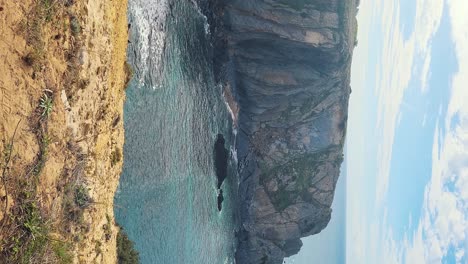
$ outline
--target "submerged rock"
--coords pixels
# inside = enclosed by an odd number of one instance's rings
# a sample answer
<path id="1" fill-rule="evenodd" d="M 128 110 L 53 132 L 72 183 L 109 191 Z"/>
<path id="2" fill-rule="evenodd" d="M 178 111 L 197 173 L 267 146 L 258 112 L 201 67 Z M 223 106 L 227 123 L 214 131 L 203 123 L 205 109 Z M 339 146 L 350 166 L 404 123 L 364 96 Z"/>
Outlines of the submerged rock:
<path id="1" fill-rule="evenodd" d="M 226 0 L 223 14 L 224 32 L 218 41 L 228 51 L 220 73 L 225 75 L 239 105 L 237 147 L 239 166 L 240 184 L 239 189 L 242 227 L 237 236 L 239 243 L 235 261 L 242 264 L 282 263 L 284 258 L 297 253 L 302 245 L 300 238 L 318 233 L 326 227 L 331 217 L 331 206 L 343 156 L 343 148 L 346 130 L 348 101 L 350 93 L 350 66 L 356 31 L 356 2 L 352 0 Z"/>
<path id="2" fill-rule="evenodd" d="M 222 211 L 222 202 L 224 201 L 223 192 L 221 188 L 222 184 L 227 176 L 228 163 L 229 153 L 228 149 L 225 148 L 225 140 L 223 134 L 218 134 L 213 149 L 214 161 L 215 169 L 217 180 L 217 187 L 218 191 L 217 200 L 218 211 Z"/>
<path id="3" fill-rule="evenodd" d="M 213 148 L 214 160 L 215 169 L 217 180 L 217 188 L 220 189 L 223 182 L 226 179 L 227 175 L 228 160 L 229 156 L 229 152 L 225 147 L 225 140 L 223 135 L 222 134 L 218 134 Z"/>
<path id="4" fill-rule="evenodd" d="M 218 211 L 221 211 L 222 209 L 222 203 L 224 200 L 223 193 L 222 189 L 219 189 L 218 195 L 217 197 Z"/>

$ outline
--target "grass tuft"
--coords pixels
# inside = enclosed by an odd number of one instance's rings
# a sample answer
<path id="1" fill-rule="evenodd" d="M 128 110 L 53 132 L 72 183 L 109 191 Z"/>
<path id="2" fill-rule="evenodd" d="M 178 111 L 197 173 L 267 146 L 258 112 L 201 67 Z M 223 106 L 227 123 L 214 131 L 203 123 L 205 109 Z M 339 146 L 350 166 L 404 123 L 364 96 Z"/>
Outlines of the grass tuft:
<path id="1" fill-rule="evenodd" d="M 78 20 L 75 16 L 71 16 L 70 21 L 70 27 L 72 34 L 76 36 L 76 35 L 80 34 L 81 30 L 81 28 L 80 24 Z"/>
<path id="2" fill-rule="evenodd" d="M 78 207 L 83 208 L 87 208 L 93 201 L 89 194 L 89 189 L 84 185 L 79 185 L 75 187 L 75 203 Z"/>
<path id="3" fill-rule="evenodd" d="M 71 254 L 72 248 L 72 246 L 68 243 L 60 241 L 54 241 L 52 244 L 53 251 L 57 257 L 58 263 L 63 264 L 68 264 L 73 262 L 73 255 Z"/>
<path id="4" fill-rule="evenodd" d="M 32 47 L 32 51 L 23 57 L 23 61 L 29 66 L 33 68 L 34 72 L 38 72 L 42 69 L 46 53 L 45 43 L 43 39 L 45 25 L 51 22 L 54 18 L 58 9 L 61 5 L 61 1 L 55 0 L 39 0 L 33 7 L 30 13 L 26 19 L 22 24 L 21 28 L 25 30 L 27 43 Z"/>
<path id="5" fill-rule="evenodd" d="M 42 110 L 42 116 L 45 117 L 49 117 L 53 107 L 53 99 L 50 97 L 45 93 L 44 93 L 40 100 L 40 104 L 39 105 Z"/>
<path id="6" fill-rule="evenodd" d="M 94 201 L 90 196 L 88 187 L 83 183 L 70 183 L 65 186 L 65 190 L 63 202 L 62 206 L 64 214 L 68 221 L 78 225 L 84 226 L 84 209 L 88 208 Z"/>

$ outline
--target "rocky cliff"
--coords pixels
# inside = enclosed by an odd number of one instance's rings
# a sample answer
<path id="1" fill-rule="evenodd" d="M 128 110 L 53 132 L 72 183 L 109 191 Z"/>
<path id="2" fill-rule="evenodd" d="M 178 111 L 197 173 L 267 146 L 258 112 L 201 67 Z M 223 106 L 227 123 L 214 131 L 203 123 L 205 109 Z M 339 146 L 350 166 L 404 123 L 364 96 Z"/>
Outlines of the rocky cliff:
<path id="1" fill-rule="evenodd" d="M 350 67 L 357 29 L 355 17 L 358 5 L 354 0 L 225 0 L 223 19 L 226 34 L 224 38 L 228 52 L 226 68 L 230 79 L 228 84 L 237 98 L 239 110 L 237 121 L 238 130 L 237 145 L 239 165 L 242 228 L 238 235 L 239 245 L 236 256 L 237 262 L 242 264 L 259 263 L 282 263 L 283 258 L 297 253 L 302 245 L 300 238 L 318 233 L 326 227 L 331 218 L 331 206 L 343 156 L 343 148 L 346 131 L 348 101 L 350 93 Z"/>

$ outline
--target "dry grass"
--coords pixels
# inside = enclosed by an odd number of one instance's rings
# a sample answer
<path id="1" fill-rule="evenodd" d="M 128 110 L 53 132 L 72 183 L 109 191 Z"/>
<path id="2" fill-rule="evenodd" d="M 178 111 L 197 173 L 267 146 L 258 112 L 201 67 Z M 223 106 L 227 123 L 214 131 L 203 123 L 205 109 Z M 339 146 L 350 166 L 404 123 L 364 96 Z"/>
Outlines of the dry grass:
<path id="1" fill-rule="evenodd" d="M 117 185 L 122 159 L 123 130 L 121 119 L 124 96 L 123 85 L 125 79 L 124 62 L 127 40 L 126 1 L 26 0 L 5 2 L 2 19 L 9 26 L 0 28 L 4 40 L 0 42 L 2 59 L 0 65 L 0 70 L 5 76 L 0 82 L 0 124 L 0 172 L 5 171 L 0 183 L 0 263 L 68 263 L 72 262 L 93 263 L 95 241 L 101 241 L 103 253 L 96 262 L 111 263 L 116 256 L 116 230 L 111 210 L 113 203 L 112 195 Z M 23 120 L 13 144 L 9 143 L 18 119 Z M 11 162 L 6 163 L 4 158 L 11 156 Z M 110 213 L 109 220 L 105 220 L 106 213 Z M 99 45 L 109 40 L 109 45 Z"/>
<path id="2" fill-rule="evenodd" d="M 24 31 L 28 45 L 31 47 L 31 51 L 23 59 L 27 65 L 33 67 L 34 71 L 37 72 L 41 70 L 46 54 L 46 49 L 43 37 L 44 33 L 44 27 L 51 22 L 56 15 L 63 12 L 63 6 L 62 1 L 54 0 L 37 0 L 30 13 L 19 27 L 20 31 Z"/>
<path id="3" fill-rule="evenodd" d="M 0 231 L 4 238 L 0 243 L 0 259 L 6 263 L 68 263 L 72 257 L 70 253 L 68 244 L 63 241 L 55 239 L 50 236 L 51 226 L 48 220 L 48 212 L 41 205 L 38 199 L 37 192 L 37 186 L 41 165 L 46 158 L 46 146 L 42 147 L 34 164 L 31 165 L 29 170 L 24 171 L 22 177 L 13 177 L 10 173 L 10 161 L 14 154 L 15 131 L 10 143 L 3 152 L 2 176 L 3 186 L 8 195 L 13 198 L 14 204 L 10 211 L 4 211 Z"/>
<path id="4" fill-rule="evenodd" d="M 60 227 L 55 226 L 51 214 L 50 209 L 43 205 L 38 190 L 41 174 L 48 160 L 49 146 L 52 140 L 48 134 L 48 124 L 54 101 L 53 92 L 46 89 L 44 95 L 37 104 L 36 109 L 28 119 L 28 128 L 35 134 L 39 149 L 33 162 L 26 166 L 16 166 L 13 162 L 15 155 L 14 145 L 16 130 L 9 143 L 4 145 L 0 165 L 2 173 L 2 183 L 6 199 L 0 230 L 3 239 L 0 242 L 0 263 L 71 263 L 73 258 L 73 248 L 69 238 L 57 238 L 57 233 L 66 234 Z M 18 25 L 19 33 L 24 35 L 30 51 L 22 58 L 24 63 L 33 69 L 33 79 L 42 78 L 39 74 L 43 69 L 47 56 L 47 44 L 44 38 L 45 32 L 50 25 L 60 23 L 59 19 L 65 16 L 71 19 L 73 23 L 63 35 L 73 35 L 73 41 L 79 37 L 79 23 L 69 8 L 69 1 L 61 0 L 36 0 L 25 20 Z M 85 185 L 70 185 L 69 180 L 64 178 L 64 185 L 71 186 L 72 190 L 63 192 L 62 201 L 72 200 L 73 208 L 63 206 L 64 221 L 75 223 L 82 213 L 92 202 Z M 74 84 L 73 79 L 77 76 L 76 55 L 79 46 L 74 44 L 68 52 L 70 75 L 64 81 L 70 85 Z M 71 175 L 78 175 L 85 165 L 81 163 L 79 153 L 76 153 L 77 166 Z M 70 210 L 75 210 L 75 220 L 69 217 Z M 76 180 L 78 177 L 69 177 Z M 13 205 L 8 209 L 8 204 Z M 11 168 L 15 168 L 14 172 Z"/>

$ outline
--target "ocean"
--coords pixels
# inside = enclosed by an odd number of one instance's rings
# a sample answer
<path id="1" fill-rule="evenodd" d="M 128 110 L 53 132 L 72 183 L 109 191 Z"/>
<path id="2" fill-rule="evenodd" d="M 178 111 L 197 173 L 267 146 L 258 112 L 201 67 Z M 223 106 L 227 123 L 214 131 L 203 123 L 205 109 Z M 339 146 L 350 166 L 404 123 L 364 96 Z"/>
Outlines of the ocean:
<path id="1" fill-rule="evenodd" d="M 231 117 L 222 94 L 222 87 L 216 84 L 213 72 L 213 49 L 210 39 L 210 28 L 206 18 L 195 3 L 188 1 L 129 0 L 129 17 L 130 37 L 128 60 L 134 70 L 134 77 L 126 90 L 127 98 L 124 109 L 125 142 L 124 147 L 124 164 L 120 182 L 116 195 L 114 208 L 117 222 L 121 225 L 135 244 L 143 264 L 174 264 L 181 263 L 202 264 L 233 263 L 236 244 L 235 235 L 239 222 L 237 215 L 237 181 L 235 156 L 232 147 L 234 139 Z M 224 197 L 221 211 L 218 210 L 217 197 L 218 193 L 214 154 L 215 141 L 223 134 L 225 148 L 228 154 L 227 177 L 222 186 Z"/>

